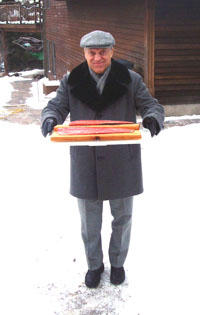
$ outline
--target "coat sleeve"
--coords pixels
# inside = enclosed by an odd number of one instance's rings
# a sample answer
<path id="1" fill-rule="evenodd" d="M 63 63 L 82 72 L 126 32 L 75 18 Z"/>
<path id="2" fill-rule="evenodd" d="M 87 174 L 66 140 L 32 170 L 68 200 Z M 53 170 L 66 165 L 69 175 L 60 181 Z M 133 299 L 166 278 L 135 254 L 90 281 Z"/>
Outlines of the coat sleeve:
<path id="1" fill-rule="evenodd" d="M 136 74 L 135 91 L 135 98 L 137 110 L 141 116 L 143 120 L 148 117 L 152 117 L 156 119 L 157 122 L 160 129 L 160 131 L 163 127 L 163 124 L 165 115 L 163 105 L 159 104 L 158 100 L 152 97 L 148 89 L 144 83 L 142 78 L 140 75 Z"/>
<path id="2" fill-rule="evenodd" d="M 56 97 L 49 101 L 46 107 L 42 110 L 41 119 L 41 125 L 48 118 L 52 118 L 56 119 L 57 123 L 58 124 L 62 124 L 65 120 L 68 115 L 70 110 L 69 107 L 69 101 L 68 86 L 67 82 L 68 78 L 68 75 L 65 75 L 61 81 L 60 84 L 59 88 L 57 90 Z"/>

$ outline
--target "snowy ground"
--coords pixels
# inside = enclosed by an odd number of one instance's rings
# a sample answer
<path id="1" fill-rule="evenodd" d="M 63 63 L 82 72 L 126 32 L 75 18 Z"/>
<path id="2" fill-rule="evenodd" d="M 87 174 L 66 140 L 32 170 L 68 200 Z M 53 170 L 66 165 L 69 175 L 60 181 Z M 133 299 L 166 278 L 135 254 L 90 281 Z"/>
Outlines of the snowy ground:
<path id="1" fill-rule="evenodd" d="M 145 193 L 135 198 L 131 246 L 125 267 L 127 276 L 125 283 L 117 287 L 110 284 L 109 279 L 108 243 L 111 230 L 111 219 L 108 203 L 104 204 L 104 221 L 102 234 L 106 268 L 100 285 L 96 290 L 85 288 L 84 278 L 87 267 L 80 232 L 80 222 L 75 198 L 69 196 L 69 158 L 67 145 L 51 143 L 49 139 L 42 136 L 38 125 L 21 125 L 0 121 L 1 139 L 0 137 L 1 153 L 0 157 L 1 175 L 0 187 L 1 195 L 0 222 L 1 261 L 0 266 L 0 315 L 90 315 L 100 314 L 115 315 L 200 315 L 200 256 L 199 252 L 200 232 L 200 208 L 199 204 L 200 152 L 200 124 L 194 124 L 181 127 L 175 127 L 163 130 L 160 135 L 142 143 L 142 152 Z M 9 101 L 9 94 L 5 94 L 5 102 Z"/>

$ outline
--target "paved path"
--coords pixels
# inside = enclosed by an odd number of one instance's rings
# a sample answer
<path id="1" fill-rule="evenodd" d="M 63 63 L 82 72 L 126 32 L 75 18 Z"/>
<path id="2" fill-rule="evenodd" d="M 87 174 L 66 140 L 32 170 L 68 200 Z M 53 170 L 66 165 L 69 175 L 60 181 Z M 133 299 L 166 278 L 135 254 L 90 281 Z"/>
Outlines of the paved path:
<path id="1" fill-rule="evenodd" d="M 18 80 L 11 82 L 12 88 L 13 86 L 13 91 L 11 92 L 11 96 L 10 101 L 6 103 L 5 109 L 7 110 L 6 114 L 2 117 L 1 116 L 1 120 L 4 120 L 15 123 L 23 124 L 25 125 L 35 123 L 33 124 L 40 124 L 40 120 L 41 110 L 32 108 L 31 107 L 27 105 L 27 100 L 33 96 L 32 91 L 32 83 L 38 80 L 29 79 L 31 80 L 19 80 L 18 78 Z"/>

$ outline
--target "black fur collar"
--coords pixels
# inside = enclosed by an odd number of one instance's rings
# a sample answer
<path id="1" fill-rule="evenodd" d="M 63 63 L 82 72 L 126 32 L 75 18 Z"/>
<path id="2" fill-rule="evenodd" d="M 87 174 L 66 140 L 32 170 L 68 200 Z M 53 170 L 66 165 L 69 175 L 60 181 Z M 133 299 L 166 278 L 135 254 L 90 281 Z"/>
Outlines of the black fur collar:
<path id="1" fill-rule="evenodd" d="M 113 59 L 112 60 L 111 69 L 106 82 L 102 95 L 99 95 L 96 89 L 96 82 L 92 78 L 89 72 L 87 62 L 84 62 L 77 67 L 73 69 L 69 76 L 68 83 L 72 94 L 84 103 L 89 106 L 96 111 L 100 111 L 114 102 L 121 97 L 126 93 L 128 88 L 128 84 L 131 80 L 130 75 L 127 68 L 123 65 Z"/>

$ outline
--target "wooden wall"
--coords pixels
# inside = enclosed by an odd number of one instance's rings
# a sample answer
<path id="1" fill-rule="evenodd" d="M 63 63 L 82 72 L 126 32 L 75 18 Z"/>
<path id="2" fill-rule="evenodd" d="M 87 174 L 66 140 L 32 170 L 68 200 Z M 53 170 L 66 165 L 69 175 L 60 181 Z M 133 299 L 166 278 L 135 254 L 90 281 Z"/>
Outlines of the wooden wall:
<path id="1" fill-rule="evenodd" d="M 115 58 L 127 59 L 135 64 L 135 70 L 142 73 L 144 68 L 144 0 L 103 0 L 99 1 L 95 0 L 72 0 L 62 1 L 50 0 L 50 6 L 45 13 L 45 35 L 46 39 L 55 43 L 56 65 L 56 78 L 60 79 L 67 70 L 70 71 L 76 66 L 84 60 L 83 54 L 83 50 L 79 47 L 80 39 L 83 35 L 91 31 L 98 29 L 111 32 L 115 38 L 117 43 L 115 47 Z"/>
<path id="2" fill-rule="evenodd" d="M 166 104 L 200 103 L 200 0 L 156 0 L 155 23 L 155 96 L 159 99 L 161 103 Z"/>

